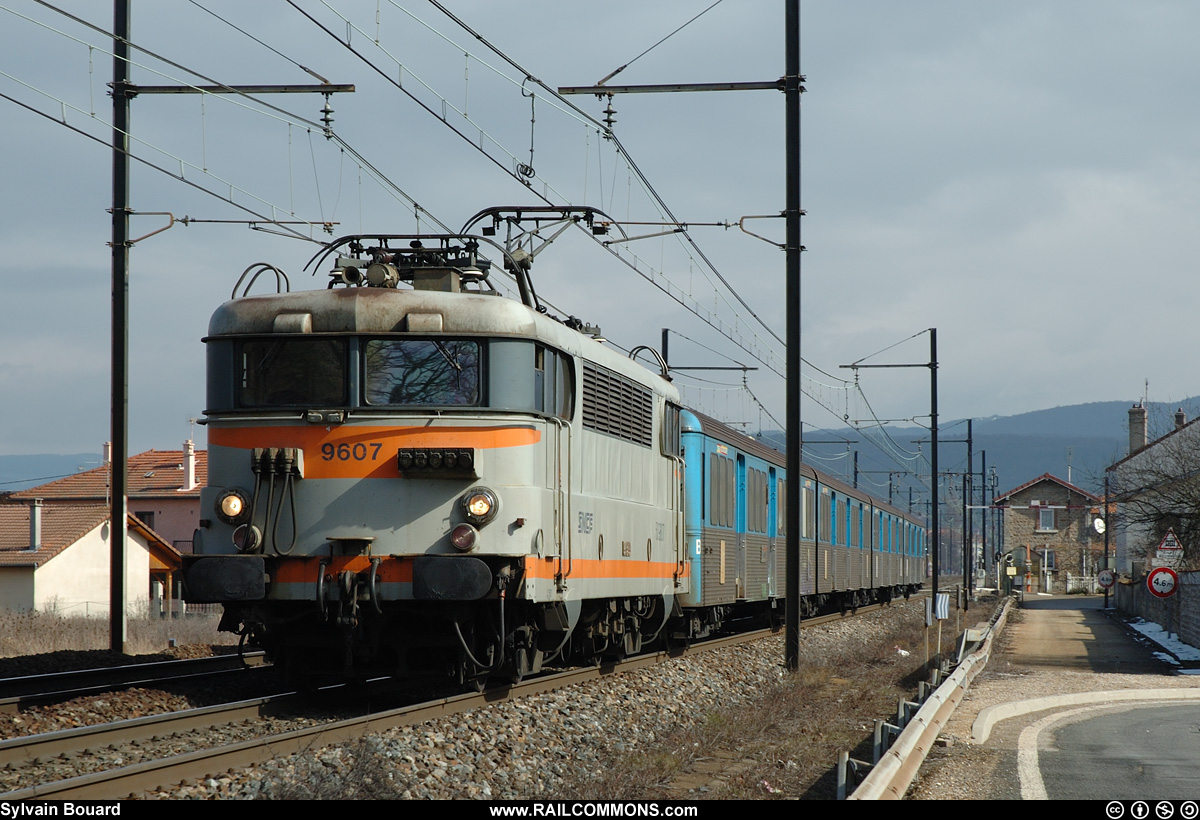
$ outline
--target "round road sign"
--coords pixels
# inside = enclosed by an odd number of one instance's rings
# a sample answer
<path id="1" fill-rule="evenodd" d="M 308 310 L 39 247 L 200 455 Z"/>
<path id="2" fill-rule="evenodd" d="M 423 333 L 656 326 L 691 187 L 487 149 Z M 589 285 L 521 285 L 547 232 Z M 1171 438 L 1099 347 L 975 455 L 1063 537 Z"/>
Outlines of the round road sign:
<path id="1" fill-rule="evenodd" d="M 1101 587 L 1105 589 L 1108 589 L 1114 586 L 1116 582 L 1116 572 L 1110 569 L 1105 569 L 1100 572 L 1098 576 L 1098 582 Z"/>
<path id="2" fill-rule="evenodd" d="M 1174 594 L 1178 586 L 1178 577 L 1175 571 L 1166 567 L 1158 567 L 1151 571 L 1147 577 L 1147 585 L 1151 594 L 1159 598 L 1167 598 Z"/>

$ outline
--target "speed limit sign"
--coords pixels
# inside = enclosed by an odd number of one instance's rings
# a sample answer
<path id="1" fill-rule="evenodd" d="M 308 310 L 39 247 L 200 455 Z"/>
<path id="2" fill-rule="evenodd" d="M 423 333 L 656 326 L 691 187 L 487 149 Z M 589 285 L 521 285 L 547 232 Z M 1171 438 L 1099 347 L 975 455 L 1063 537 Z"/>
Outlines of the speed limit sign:
<path id="1" fill-rule="evenodd" d="M 1166 567 L 1158 567 L 1150 572 L 1147 577 L 1147 585 L 1151 594 L 1159 598 L 1167 598 L 1174 594 L 1179 584 L 1178 576 L 1174 570 Z"/>

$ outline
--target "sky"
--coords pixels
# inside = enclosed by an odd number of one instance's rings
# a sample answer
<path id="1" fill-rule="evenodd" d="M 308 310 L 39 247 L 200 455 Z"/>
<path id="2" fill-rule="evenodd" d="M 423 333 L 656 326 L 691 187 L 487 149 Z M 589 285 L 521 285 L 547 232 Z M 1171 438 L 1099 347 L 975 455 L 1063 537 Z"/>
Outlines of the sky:
<path id="1" fill-rule="evenodd" d="M 296 0 L 296 6 L 223 0 L 134 0 L 132 40 L 160 58 L 137 51 L 134 83 L 316 83 L 300 66 L 357 90 L 331 99 L 337 143 L 320 133 L 320 95 L 272 95 L 253 100 L 200 95 L 141 95 L 131 104 L 135 154 L 192 183 L 137 163 L 131 175 L 132 235 L 139 238 L 168 224 L 158 211 L 198 220 L 139 240 L 130 253 L 130 451 L 177 448 L 189 435 L 204 447 L 204 338 L 208 318 L 252 262 L 271 262 L 288 272 L 293 289 L 325 287 L 325 274 L 303 270 L 323 239 L 351 233 L 414 233 L 440 222 L 455 231 L 483 207 L 586 203 L 623 222 L 685 222 L 694 246 L 672 234 L 603 247 L 581 231 L 569 231 L 538 254 L 532 277 L 554 313 L 595 323 L 619 347 L 659 346 L 662 328 L 670 328 L 672 364 L 760 368 L 683 374 L 676 379 L 688 404 L 751 430 L 777 427 L 785 413 L 782 370 L 785 321 L 782 219 L 757 219 L 738 229 L 743 216 L 778 215 L 784 200 L 783 95 L 774 91 L 616 96 L 618 152 L 598 126 L 606 102 L 589 96 L 557 99 L 546 88 L 590 85 L 625 63 L 614 83 L 773 81 L 784 73 L 783 2 L 725 0 L 673 35 L 712 0 L 605 4 L 455 2 L 452 9 L 470 32 L 425 1 Z M 807 1 L 802 3 L 803 342 L 806 430 L 839 428 L 845 420 L 928 421 L 929 377 L 925 369 L 862 370 L 855 389 L 849 362 L 925 364 L 930 358 L 928 328 L 937 328 L 941 419 L 978 418 L 1112 399 L 1174 401 L 1200 392 L 1186 352 L 1200 332 L 1192 318 L 1200 283 L 1192 273 L 1200 200 L 1200 110 L 1190 103 L 1200 72 L 1200 5 L 1189 2 L 854 2 Z M 7 405 L 0 454 L 96 452 L 109 437 L 110 239 L 110 40 L 31 0 L 0 0 L 0 248 L 0 394 Z M 246 221 L 272 214 L 333 227 L 293 226 L 306 240 L 251 229 Z M 63 0 L 60 8 L 110 31 L 109 4 Z M 624 225 L 628 236 L 662 232 L 662 225 Z M 510 173 L 519 162 L 534 167 L 528 185 Z M 753 315 L 720 285 L 711 267 L 732 285 Z"/>

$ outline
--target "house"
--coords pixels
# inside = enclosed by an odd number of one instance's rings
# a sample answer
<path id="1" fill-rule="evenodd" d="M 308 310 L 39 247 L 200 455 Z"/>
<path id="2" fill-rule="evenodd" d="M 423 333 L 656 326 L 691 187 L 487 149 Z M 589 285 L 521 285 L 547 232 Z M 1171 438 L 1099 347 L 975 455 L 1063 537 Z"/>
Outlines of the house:
<path id="1" fill-rule="evenodd" d="M 108 614 L 110 598 L 109 570 L 111 510 L 105 506 L 64 502 L 45 504 L 35 498 L 27 504 L 0 504 L 0 609 L 53 611 L 68 615 Z M 173 597 L 172 578 L 181 565 L 181 554 L 134 515 L 129 514 L 125 586 L 128 613 L 135 614 L 149 611 L 152 603 Z"/>
<path id="2" fill-rule="evenodd" d="M 1099 570 L 1103 568 L 1104 537 L 1093 522 L 1102 515 L 1102 501 L 1098 496 L 1047 473 L 996 497 L 994 503 L 1002 513 L 1003 566 L 1016 566 L 1018 582 L 1028 591 L 1069 592 L 1082 586 L 1090 591 Z"/>
<path id="3" fill-rule="evenodd" d="M 1181 408 L 1175 412 L 1173 428 L 1153 441 L 1148 440 L 1146 407 L 1140 402 L 1129 410 L 1129 451 L 1126 457 L 1108 467 L 1106 475 L 1113 495 L 1121 504 L 1120 528 L 1122 537 L 1117 550 L 1117 570 L 1132 576 L 1137 569 L 1165 563 L 1181 568 L 1194 568 L 1200 564 L 1200 424 L 1195 420 L 1189 422 Z M 1170 560 L 1159 554 L 1158 545 L 1170 540 L 1169 532 L 1180 546 L 1182 555 Z"/>
<path id="4" fill-rule="evenodd" d="M 191 440 L 185 442 L 181 451 L 151 450 L 128 457 L 128 511 L 180 552 L 191 553 L 193 535 L 200 519 L 200 493 L 207 477 L 207 452 L 195 450 Z M 12 493 L 8 502 L 26 505 L 39 497 L 47 508 L 62 504 L 107 506 L 111 504 L 111 474 L 110 445 L 106 445 L 102 466 L 32 488 Z"/>

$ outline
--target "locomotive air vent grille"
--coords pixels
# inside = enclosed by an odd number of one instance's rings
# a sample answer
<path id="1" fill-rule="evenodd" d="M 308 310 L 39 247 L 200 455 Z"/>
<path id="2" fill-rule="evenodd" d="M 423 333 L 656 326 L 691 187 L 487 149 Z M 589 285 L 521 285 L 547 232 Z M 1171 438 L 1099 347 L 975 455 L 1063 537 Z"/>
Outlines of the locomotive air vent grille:
<path id="1" fill-rule="evenodd" d="M 627 441 L 649 447 L 652 441 L 652 398 L 649 390 L 622 376 L 585 364 L 583 371 L 583 423 L 586 428 L 609 434 Z"/>

